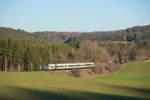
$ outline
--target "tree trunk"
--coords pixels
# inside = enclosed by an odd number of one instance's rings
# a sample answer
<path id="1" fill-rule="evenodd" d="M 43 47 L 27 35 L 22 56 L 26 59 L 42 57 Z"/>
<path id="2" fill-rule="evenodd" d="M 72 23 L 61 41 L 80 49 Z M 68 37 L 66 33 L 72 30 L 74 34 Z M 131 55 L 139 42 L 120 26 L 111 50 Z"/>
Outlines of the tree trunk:
<path id="1" fill-rule="evenodd" d="M 6 73 L 8 71 L 7 67 L 8 67 L 7 57 L 5 55 L 4 59 L 4 63 L 5 71 Z"/>
<path id="2" fill-rule="evenodd" d="M 21 70 L 21 68 L 19 64 L 18 63 L 17 68 L 18 70 L 16 71 L 20 72 Z"/>

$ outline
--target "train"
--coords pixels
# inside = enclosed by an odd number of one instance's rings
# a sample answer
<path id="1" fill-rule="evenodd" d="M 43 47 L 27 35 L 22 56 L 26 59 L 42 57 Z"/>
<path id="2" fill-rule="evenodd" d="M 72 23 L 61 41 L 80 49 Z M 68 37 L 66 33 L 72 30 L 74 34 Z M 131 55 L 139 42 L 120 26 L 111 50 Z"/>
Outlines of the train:
<path id="1" fill-rule="evenodd" d="M 95 66 L 94 62 L 88 62 L 86 63 L 71 63 L 57 64 L 45 64 L 44 66 L 44 70 L 59 70 L 72 69 L 76 69 L 83 68 L 81 69 L 88 68 L 93 68 Z"/>

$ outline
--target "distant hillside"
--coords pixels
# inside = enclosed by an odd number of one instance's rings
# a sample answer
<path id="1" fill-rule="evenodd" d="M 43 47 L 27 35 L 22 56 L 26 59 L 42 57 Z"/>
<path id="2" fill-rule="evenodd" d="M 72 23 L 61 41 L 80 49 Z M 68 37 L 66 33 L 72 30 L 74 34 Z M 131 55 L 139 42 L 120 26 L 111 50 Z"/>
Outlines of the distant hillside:
<path id="1" fill-rule="evenodd" d="M 15 29 L 3 27 L 0 27 L 0 37 L 14 37 L 15 39 L 24 40 L 28 42 L 37 43 L 52 43 L 56 44 L 57 43 L 65 43 L 63 42 L 67 40 L 71 37 L 78 37 L 80 33 L 78 32 L 55 32 L 49 31 L 37 32 L 31 33 L 23 30 L 17 29 L 17 30 Z"/>
<path id="2" fill-rule="evenodd" d="M 37 36 L 43 36 L 48 39 L 48 42 L 53 43 L 66 43 L 71 42 L 70 40 L 74 41 L 75 40 L 91 40 L 96 41 L 94 40 L 99 41 L 126 41 L 130 42 L 145 41 L 150 40 L 150 25 L 146 25 L 148 26 L 138 26 L 130 28 L 124 30 L 110 31 L 104 31 L 88 32 L 53 32 L 49 31 L 37 32 L 33 33 Z"/>
<path id="3" fill-rule="evenodd" d="M 71 37 L 79 37 L 80 36 L 80 32 L 56 32 L 48 31 L 44 31 L 42 32 L 38 32 L 32 33 L 36 36 L 42 36 L 47 39 L 49 43 L 56 43 L 54 44 L 59 43 L 64 43 L 64 41 L 66 41 Z"/>
<path id="4" fill-rule="evenodd" d="M 35 43 L 47 43 L 48 42 L 47 39 L 42 36 L 38 36 L 31 33 L 27 32 L 23 30 L 17 29 L 19 30 L 17 30 L 10 28 L 0 27 L 0 37 L 12 37 L 18 40 L 24 40 L 28 42 Z"/>
<path id="5" fill-rule="evenodd" d="M 120 41 L 137 42 L 150 41 L 150 25 L 146 25 L 148 26 L 138 26 L 130 28 L 124 30 L 110 31 L 105 31 L 87 32 L 60 32 L 46 31 L 30 33 L 23 30 L 17 30 L 10 28 L 0 27 L 0 36 L 13 37 L 15 37 L 17 39 L 22 39 L 29 42 L 38 43 L 55 43 L 53 44 L 62 43 L 68 43 L 77 40 L 84 40 L 101 41 Z"/>
<path id="6" fill-rule="evenodd" d="M 93 32 L 85 33 L 81 34 L 80 39 L 80 40 L 87 39 L 91 40 L 104 41 L 126 41 L 130 42 L 145 41 L 150 40 L 150 25 L 146 26 L 138 26 L 130 28 L 123 30 L 111 31 L 97 32 Z"/>

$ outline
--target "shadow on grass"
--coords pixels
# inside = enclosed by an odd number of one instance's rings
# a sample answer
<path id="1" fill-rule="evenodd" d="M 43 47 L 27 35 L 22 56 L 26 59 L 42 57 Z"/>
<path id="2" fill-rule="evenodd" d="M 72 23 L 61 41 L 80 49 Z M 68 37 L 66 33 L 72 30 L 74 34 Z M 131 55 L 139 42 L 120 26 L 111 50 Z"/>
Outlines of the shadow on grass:
<path id="1" fill-rule="evenodd" d="M 138 88 L 126 86 L 122 86 L 116 85 L 105 84 L 105 86 L 106 86 L 119 89 L 124 90 L 126 90 L 134 92 L 138 92 L 142 94 L 147 95 L 150 97 L 150 89 L 148 88 Z"/>
<path id="2" fill-rule="evenodd" d="M 142 98 L 132 97 L 126 96 L 112 95 L 108 94 L 96 93 L 88 92 L 78 91 L 64 90 L 60 90 L 60 92 L 45 91 L 29 89 L 27 88 L 14 87 L 10 87 L 14 92 L 14 93 L 2 95 L 0 95 L 0 100 L 148 100 L 150 99 Z"/>

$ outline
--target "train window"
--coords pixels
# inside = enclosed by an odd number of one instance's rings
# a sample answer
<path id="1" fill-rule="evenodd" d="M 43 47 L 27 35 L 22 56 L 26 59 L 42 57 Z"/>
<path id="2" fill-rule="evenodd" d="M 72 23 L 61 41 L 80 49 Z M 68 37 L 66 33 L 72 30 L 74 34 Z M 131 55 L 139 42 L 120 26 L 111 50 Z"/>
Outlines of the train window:
<path id="1" fill-rule="evenodd" d="M 85 66 L 91 66 L 91 64 L 85 64 Z"/>
<path id="2" fill-rule="evenodd" d="M 74 65 L 69 65 L 69 67 L 72 67 Z"/>
<path id="3" fill-rule="evenodd" d="M 56 66 L 59 67 L 65 67 L 63 66 Z"/>

